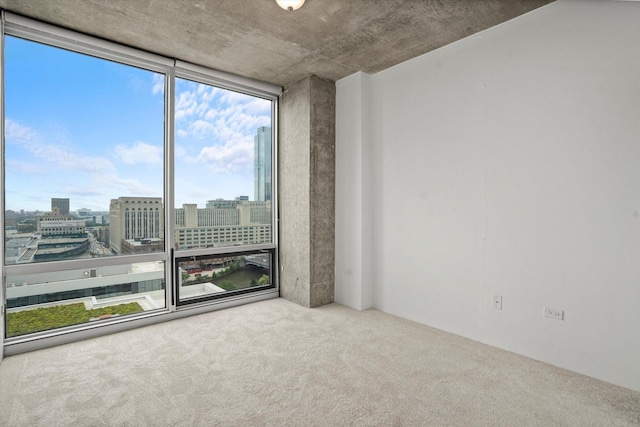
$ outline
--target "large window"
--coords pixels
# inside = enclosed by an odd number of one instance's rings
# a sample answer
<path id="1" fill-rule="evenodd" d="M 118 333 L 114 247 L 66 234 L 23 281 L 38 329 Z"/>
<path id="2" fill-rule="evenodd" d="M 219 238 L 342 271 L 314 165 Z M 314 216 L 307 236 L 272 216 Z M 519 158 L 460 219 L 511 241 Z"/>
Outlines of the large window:
<path id="1" fill-rule="evenodd" d="M 4 35 L 3 106 L 3 276 L 7 312 L 5 336 L 11 338 L 56 331 L 67 332 L 139 316 L 147 312 L 171 313 L 187 305 L 206 303 L 254 292 L 277 289 L 274 162 L 275 156 L 275 114 L 279 88 L 107 43 L 8 14 Z"/>
<path id="2" fill-rule="evenodd" d="M 164 150 L 164 96 L 156 87 L 164 87 L 164 76 L 155 72 L 81 54 L 6 35 L 5 47 L 5 264 L 20 264 L 70 259 L 96 258 L 132 252 L 129 245 L 140 239 L 152 240 L 155 249 L 162 251 L 164 246 L 163 168 Z"/>
<path id="3" fill-rule="evenodd" d="M 268 100 L 215 87 L 204 83 L 178 78 L 176 82 L 175 167 L 175 187 L 176 213 L 175 246 L 179 250 L 272 243 L 272 186 L 271 177 L 272 103 Z"/>

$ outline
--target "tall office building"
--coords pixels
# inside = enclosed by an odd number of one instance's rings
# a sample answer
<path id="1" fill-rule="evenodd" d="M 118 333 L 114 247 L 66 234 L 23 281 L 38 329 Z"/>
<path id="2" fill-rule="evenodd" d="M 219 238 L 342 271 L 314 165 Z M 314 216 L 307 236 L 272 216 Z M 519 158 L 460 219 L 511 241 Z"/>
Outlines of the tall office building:
<path id="1" fill-rule="evenodd" d="M 271 148 L 271 127 L 264 126 L 257 129 L 257 133 L 254 137 L 254 201 L 267 201 L 271 200 Z"/>
<path id="2" fill-rule="evenodd" d="M 42 229 L 42 224 L 45 223 L 50 222 L 69 221 L 74 220 L 72 216 L 67 214 L 63 215 L 60 214 L 59 207 L 55 206 L 56 207 L 52 207 L 52 212 L 48 212 L 41 215 L 36 216 L 36 230 L 41 233 Z"/>
<path id="3" fill-rule="evenodd" d="M 51 209 L 52 213 L 57 207 L 60 215 L 69 215 L 70 210 L 69 209 L 70 199 L 68 198 L 52 198 L 51 201 Z"/>
<path id="4" fill-rule="evenodd" d="M 112 251 L 119 254 L 122 253 L 122 240 L 147 239 L 164 239 L 164 216 L 162 198 L 146 197 L 121 197 L 117 199 L 112 199 L 110 205 L 110 247 Z"/>
<path id="5" fill-rule="evenodd" d="M 271 201 L 256 201 L 238 200 L 232 201 L 216 200 L 215 205 L 223 207 L 208 207 L 204 209 L 198 209 L 196 204 L 183 204 L 182 208 L 175 208 L 175 244 L 177 249 L 185 249 L 208 248 L 223 246 L 266 243 L 271 241 Z"/>

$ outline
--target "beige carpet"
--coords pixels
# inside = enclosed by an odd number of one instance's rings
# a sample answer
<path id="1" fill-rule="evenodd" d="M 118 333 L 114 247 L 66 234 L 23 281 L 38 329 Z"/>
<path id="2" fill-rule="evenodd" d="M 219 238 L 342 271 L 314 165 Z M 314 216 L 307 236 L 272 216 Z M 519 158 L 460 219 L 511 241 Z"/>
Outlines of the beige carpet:
<path id="1" fill-rule="evenodd" d="M 640 425 L 640 393 L 617 387 L 373 310 L 358 312 L 335 304 L 312 310 L 278 299 L 173 321 L 99 338 L 6 358 L 0 366 L 0 426 L 331 426 L 352 425 L 409 426 L 617 426 Z"/>

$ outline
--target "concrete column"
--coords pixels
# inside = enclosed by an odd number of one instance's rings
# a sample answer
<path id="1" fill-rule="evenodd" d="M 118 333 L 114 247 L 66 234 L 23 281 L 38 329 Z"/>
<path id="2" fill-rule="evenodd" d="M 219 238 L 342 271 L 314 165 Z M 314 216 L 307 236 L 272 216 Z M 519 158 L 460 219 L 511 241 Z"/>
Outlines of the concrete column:
<path id="1" fill-rule="evenodd" d="M 280 107 L 278 173 L 279 177 L 280 229 L 279 251 L 280 255 L 280 282 L 281 296 L 306 307 L 314 307 L 333 302 L 335 281 L 334 267 L 335 227 L 335 83 L 312 75 L 284 89 Z"/>

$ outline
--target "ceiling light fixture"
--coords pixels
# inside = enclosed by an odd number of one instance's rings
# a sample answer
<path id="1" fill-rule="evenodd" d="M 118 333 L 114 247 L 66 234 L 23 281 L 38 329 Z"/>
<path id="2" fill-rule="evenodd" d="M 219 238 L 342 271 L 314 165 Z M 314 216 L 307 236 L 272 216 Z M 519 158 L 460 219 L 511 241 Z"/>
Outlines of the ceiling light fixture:
<path id="1" fill-rule="evenodd" d="M 276 0 L 277 4 L 283 9 L 290 11 L 293 11 L 299 9 L 304 4 L 305 0 Z"/>

